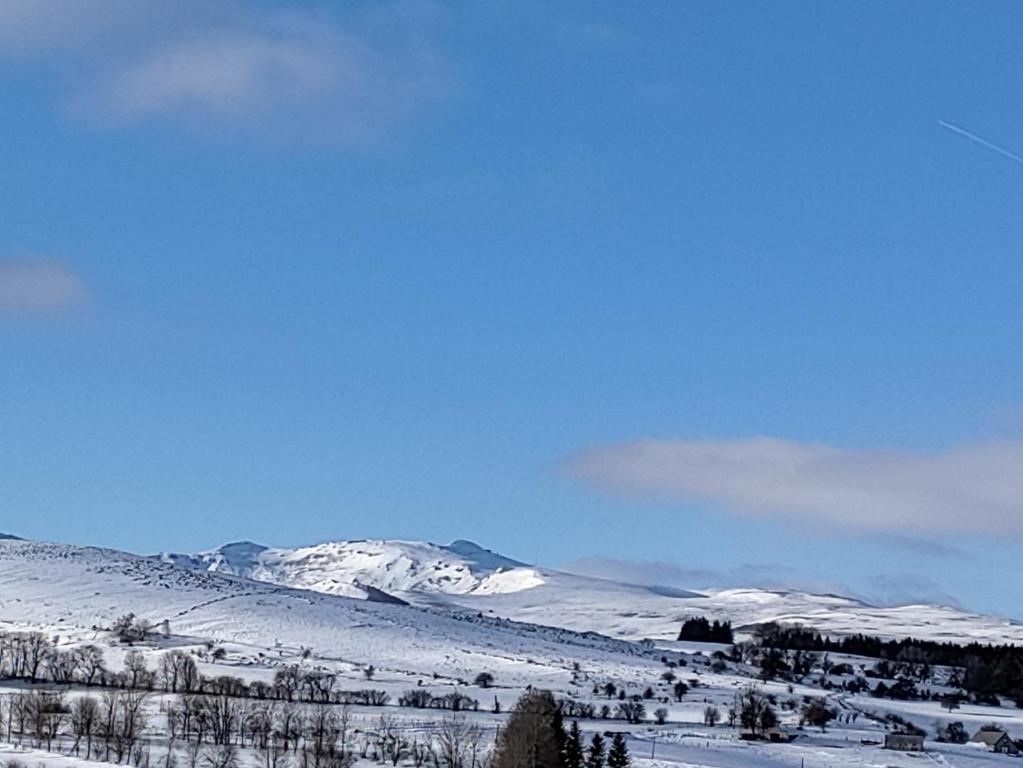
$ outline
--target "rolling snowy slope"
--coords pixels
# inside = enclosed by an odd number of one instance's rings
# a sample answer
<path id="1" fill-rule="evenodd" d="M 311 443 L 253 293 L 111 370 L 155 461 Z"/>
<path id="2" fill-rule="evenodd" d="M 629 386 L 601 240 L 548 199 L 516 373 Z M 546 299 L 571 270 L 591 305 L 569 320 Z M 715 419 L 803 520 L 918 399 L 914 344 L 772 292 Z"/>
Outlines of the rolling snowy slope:
<path id="1" fill-rule="evenodd" d="M 62 650 L 84 643 L 101 645 L 112 671 L 124 666 L 126 646 L 104 628 L 129 610 L 163 628 L 130 649 L 142 651 L 151 670 L 170 649 L 183 649 L 197 659 L 205 675 L 268 681 L 282 664 L 330 674 L 340 692 L 372 687 L 391 696 L 391 705 L 354 706 L 357 727 L 371 730 L 384 716 L 419 734 L 432 733 L 444 712 L 396 706 L 397 697 L 413 688 L 439 695 L 464 691 L 484 706 L 468 716 L 495 729 L 526 686 L 541 687 L 595 707 L 614 707 L 617 700 L 601 690 L 608 681 L 637 697 L 649 686 L 652 706 L 663 706 L 664 725 L 648 721 L 628 727 L 636 768 L 781 768 L 880 765 L 904 768 L 925 760 L 944 765 L 996 766 L 1009 759 L 962 746 L 928 742 L 929 758 L 885 752 L 877 746 L 885 731 L 884 714 L 892 713 L 926 727 L 956 719 L 972 728 L 994 720 L 1014 734 L 1023 732 L 1018 709 L 965 702 L 953 714 L 929 696 L 913 701 L 888 700 L 819 684 L 828 673 L 819 668 L 804 679 L 757 681 L 766 695 L 777 698 L 782 724 L 799 737 L 792 743 L 748 743 L 734 727 L 701 725 L 707 706 L 726 712 L 737 690 L 756 678 L 758 667 L 731 662 L 716 670 L 706 645 L 691 649 L 665 640 L 664 651 L 602 636 L 495 618 L 476 609 L 543 618 L 553 624 L 601 623 L 631 634 L 697 612 L 724 612 L 745 623 L 766 616 L 868 631 L 872 624 L 975 636 L 991 631 L 1015 640 L 1018 626 L 1000 627 L 995 619 L 930 606 L 880 610 L 845 598 L 752 590 L 721 590 L 703 595 L 607 582 L 522 565 L 463 542 L 447 547 L 405 542 L 355 542 L 312 549 L 351 557 L 348 572 L 330 577 L 328 558 L 294 557 L 254 545 L 235 546 L 193 558 L 139 556 L 107 549 L 7 539 L 0 541 L 0 631 L 40 629 Z M 324 578 L 373 579 L 400 594 L 440 608 L 384 603 L 273 584 L 233 573 L 276 573 L 298 562 L 314 584 Z M 823 733 L 799 728 L 799 704 L 812 696 L 824 697 L 845 716 Z M 49 768 L 89 768 L 89 764 L 59 755 L 0 745 L 0 757 L 30 759 Z M 480 591 L 497 574 L 520 587 L 496 592 Z M 150 693 L 151 723 L 158 723 L 166 694 Z M 470 682 L 481 670 L 494 674 L 497 686 L 485 690 Z M 583 718 L 583 729 L 593 732 L 626 725 Z M 671 694 L 678 673 L 692 688 L 677 701 Z M 21 681 L 0 690 L 5 695 L 24 691 Z M 866 669 L 873 659 L 847 659 Z M 943 693 L 940 674 L 929 684 Z M 70 735 L 59 750 L 69 754 Z M 264 764 L 255 760 L 241 764 L 249 768 Z"/>
<path id="2" fill-rule="evenodd" d="M 573 662 L 581 661 L 609 673 L 629 675 L 636 669 L 655 668 L 656 664 L 640 647 L 624 642 L 544 627 L 526 626 L 500 620 L 355 599 L 273 585 L 215 572 L 198 571 L 114 550 L 30 541 L 0 540 L 0 625 L 29 626 L 81 637 L 110 625 L 113 620 L 129 611 L 158 625 L 168 621 L 173 634 L 244 644 L 266 659 L 301 656 L 302 649 L 311 649 L 318 659 L 375 665 L 379 669 L 426 676 L 441 675 L 471 679 L 480 670 L 489 670 L 508 683 L 540 684 L 552 679 L 569 678 Z"/>
<path id="3" fill-rule="evenodd" d="M 730 620 L 741 634 L 764 622 L 800 623 L 834 636 L 863 633 L 884 637 L 914 637 L 923 639 L 1001 643 L 1023 643 L 1023 624 L 1000 617 L 973 613 L 939 605 L 912 605 L 892 607 L 875 607 L 850 598 L 797 592 L 748 589 L 725 589 L 705 590 L 702 596 L 686 598 L 666 596 L 651 592 L 629 591 L 628 585 L 611 585 L 605 589 L 558 590 L 553 588 L 486 598 L 459 597 L 456 602 L 463 606 L 521 620 L 567 627 L 581 631 L 597 631 L 610 636 L 635 639 L 646 638 L 665 640 L 675 638 L 682 621 L 693 615 Z"/>
<path id="4" fill-rule="evenodd" d="M 632 640 L 674 640 L 681 622 L 694 614 L 729 620 L 741 631 L 768 621 L 801 622 L 832 634 L 866 633 L 892 637 L 912 636 L 941 640 L 978 640 L 986 642 L 1023 642 L 1023 625 L 999 617 L 982 615 L 936 605 L 877 607 L 849 598 L 798 592 L 749 589 L 721 589 L 693 591 L 619 583 L 528 565 L 462 540 L 447 546 L 411 541 L 340 541 L 293 549 L 269 548 L 250 543 L 233 544 L 194 555 L 161 555 L 162 560 L 205 571 L 228 573 L 275 584 L 353 597 L 367 597 L 370 588 L 415 605 L 463 610 Z"/>

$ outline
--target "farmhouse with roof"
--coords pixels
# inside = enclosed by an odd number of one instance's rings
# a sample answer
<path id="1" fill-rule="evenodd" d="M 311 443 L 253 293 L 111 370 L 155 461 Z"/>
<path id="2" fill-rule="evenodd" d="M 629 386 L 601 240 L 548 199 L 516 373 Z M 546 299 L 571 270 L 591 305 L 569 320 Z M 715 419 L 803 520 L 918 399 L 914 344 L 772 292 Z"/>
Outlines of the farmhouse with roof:
<path id="1" fill-rule="evenodd" d="M 977 744 L 986 746 L 993 752 L 997 753 L 1015 755 L 1020 751 L 1007 732 L 996 726 L 990 725 L 981 727 L 973 737 L 969 740 L 971 744 Z"/>

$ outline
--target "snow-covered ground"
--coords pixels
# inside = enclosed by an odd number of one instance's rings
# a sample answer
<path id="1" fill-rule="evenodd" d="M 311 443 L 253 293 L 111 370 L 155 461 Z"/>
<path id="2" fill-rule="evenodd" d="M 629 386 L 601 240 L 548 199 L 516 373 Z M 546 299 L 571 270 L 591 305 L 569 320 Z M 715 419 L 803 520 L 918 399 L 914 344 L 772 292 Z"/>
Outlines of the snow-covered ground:
<path id="1" fill-rule="evenodd" d="M 887 637 L 915 636 L 922 639 L 994 642 L 1023 642 L 1023 624 L 994 616 L 980 615 L 945 606 L 925 605 L 878 607 L 845 597 L 755 589 L 718 589 L 694 591 L 619 583 L 527 565 L 462 540 L 447 546 L 411 541 L 340 541 L 293 549 L 266 548 L 246 541 L 193 555 L 162 555 L 162 560 L 201 570 L 231 574 L 276 584 L 335 594 L 366 598 L 369 587 L 417 605 L 462 608 L 491 615 L 631 640 L 676 638 L 681 622 L 694 615 L 730 620 L 739 630 L 769 621 L 805 624 L 831 634 L 865 633 Z"/>
<path id="2" fill-rule="evenodd" d="M 1023 738 L 1023 709 L 966 705 L 951 714 L 932 701 L 900 702 L 822 690 L 809 684 L 763 683 L 763 692 L 776 698 L 783 724 L 799 737 L 790 744 L 746 743 L 729 726 L 702 726 L 705 707 L 726 711 L 737 690 L 751 682 L 752 670 L 733 665 L 715 673 L 708 662 L 718 646 L 674 642 L 680 620 L 695 614 L 727 617 L 743 627 L 764 620 L 798 620 L 826 630 L 1006 641 L 1021 637 L 1019 626 L 934 606 L 882 610 L 843 598 L 750 590 L 724 590 L 698 595 L 590 579 L 524 565 L 461 541 L 448 548 L 413 542 L 354 542 L 286 552 L 245 545 L 195 556 L 143 557 L 114 550 L 4 539 L 0 543 L 0 630 L 40 629 L 63 649 L 87 642 L 102 645 L 111 669 L 121 667 L 125 650 L 105 628 L 128 611 L 166 629 L 139 646 L 151 668 L 171 649 L 186 650 L 199 659 L 202 673 L 268 681 L 287 663 L 333 673 L 341 690 L 371 687 L 390 693 L 391 706 L 358 708 L 355 718 L 364 730 L 385 713 L 411 733 L 428 733 L 442 713 L 395 707 L 393 703 L 406 689 L 421 688 L 438 695 L 456 690 L 480 701 L 481 711 L 470 715 L 493 734 L 506 715 L 489 712 L 495 698 L 503 714 L 530 685 L 598 707 L 618 703 L 599 689 L 609 682 L 633 695 L 651 687 L 647 723 L 630 726 L 614 720 L 581 720 L 583 731 L 628 730 L 635 768 L 757 768 L 849 766 L 989 766 L 1019 764 L 973 747 L 929 743 L 925 756 L 881 750 L 886 712 L 905 718 L 933 733 L 936 725 L 960 720 L 970 731 L 994 721 L 1016 738 Z M 13 758 L 28 768 L 86 768 L 86 762 L 69 756 L 66 742 L 63 756 L 0 744 L 0 765 Z M 798 706 L 805 696 L 826 696 L 842 716 L 826 733 L 798 727 Z M 665 660 L 690 689 L 679 703 L 672 698 Z M 481 671 L 494 674 L 495 686 L 484 690 L 472 682 Z M 652 725 L 649 715 L 660 706 L 668 712 L 664 726 Z M 152 694 L 149 706 L 162 711 L 164 694 Z M 375 589 L 412 604 L 388 602 Z M 654 644 L 632 642 L 645 637 L 660 638 Z M 344 588 L 321 589 L 333 579 Z M 22 682 L 6 685 L 10 690 L 26 688 Z M 371 664 L 376 671 L 369 683 L 366 672 Z"/>
<path id="3" fill-rule="evenodd" d="M 497 619 L 367 601 L 272 585 L 214 572 L 201 572 L 113 550 L 29 541 L 0 541 L 0 621 L 46 628 L 49 633 L 86 638 L 128 611 L 159 625 L 167 621 L 174 635 L 226 641 L 250 648 L 252 656 L 270 661 L 295 657 L 308 648 L 319 659 L 398 671 L 408 679 L 437 674 L 453 679 L 473 679 L 478 672 L 489 671 L 501 682 L 517 685 L 546 685 L 567 680 L 576 661 L 604 674 L 637 674 L 645 667 L 653 674 L 657 664 L 652 654 L 632 644 L 553 628 L 518 624 Z"/>

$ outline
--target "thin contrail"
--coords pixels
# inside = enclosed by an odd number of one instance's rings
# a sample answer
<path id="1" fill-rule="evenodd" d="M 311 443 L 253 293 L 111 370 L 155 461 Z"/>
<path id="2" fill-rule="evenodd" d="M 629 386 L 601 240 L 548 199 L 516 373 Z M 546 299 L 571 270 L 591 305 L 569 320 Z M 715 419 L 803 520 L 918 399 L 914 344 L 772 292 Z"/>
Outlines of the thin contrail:
<path id="1" fill-rule="evenodd" d="M 961 135 L 1019 163 L 1023 164 L 1023 158 L 964 129 L 949 123 L 942 121 L 938 121 L 940 126 Z"/>

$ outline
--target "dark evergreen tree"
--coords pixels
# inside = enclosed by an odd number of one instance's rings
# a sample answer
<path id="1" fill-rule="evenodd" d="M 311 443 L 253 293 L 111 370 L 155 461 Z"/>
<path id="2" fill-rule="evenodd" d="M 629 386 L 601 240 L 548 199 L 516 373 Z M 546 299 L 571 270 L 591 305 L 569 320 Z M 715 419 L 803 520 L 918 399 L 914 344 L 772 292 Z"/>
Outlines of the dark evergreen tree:
<path id="1" fill-rule="evenodd" d="M 625 740 L 621 733 L 617 732 L 613 736 L 607 758 L 607 768 L 628 768 L 631 762 Z"/>
<path id="2" fill-rule="evenodd" d="M 763 680 L 772 680 L 776 678 L 781 674 L 789 671 L 789 666 L 786 661 L 784 653 L 777 649 L 769 647 L 765 649 L 761 655 L 759 663 L 760 669 L 760 675 Z"/>
<path id="3" fill-rule="evenodd" d="M 524 694 L 516 704 L 497 739 L 493 760 L 493 768 L 563 768 L 563 756 L 565 740 L 560 711 L 554 696 L 548 691 L 531 691 Z"/>
<path id="4" fill-rule="evenodd" d="M 586 768 L 604 768 L 605 764 L 605 745 L 604 740 L 599 733 L 594 733 L 588 751 L 586 763 Z"/>
<path id="5" fill-rule="evenodd" d="M 580 730 L 577 721 L 573 721 L 568 731 L 565 741 L 563 760 L 563 764 L 564 768 L 583 768 L 584 760 L 584 749 Z"/>
<path id="6" fill-rule="evenodd" d="M 552 716 L 552 729 L 557 749 L 558 760 L 558 764 L 557 768 L 564 768 L 564 758 L 566 746 L 567 736 L 564 724 L 564 716 L 561 707 L 555 699 L 555 707 Z"/>
<path id="7" fill-rule="evenodd" d="M 734 640 L 730 622 L 715 620 L 712 624 L 704 617 L 691 617 L 684 622 L 679 633 L 678 639 L 699 642 L 710 642 L 728 644 L 732 644 Z"/>

